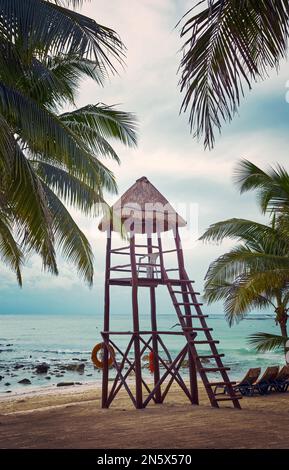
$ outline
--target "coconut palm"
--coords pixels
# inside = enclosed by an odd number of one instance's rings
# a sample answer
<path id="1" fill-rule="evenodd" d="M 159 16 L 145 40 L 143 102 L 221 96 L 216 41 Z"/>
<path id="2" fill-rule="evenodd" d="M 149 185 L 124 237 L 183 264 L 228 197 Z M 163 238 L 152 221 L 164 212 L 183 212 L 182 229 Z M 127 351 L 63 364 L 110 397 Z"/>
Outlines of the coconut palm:
<path id="1" fill-rule="evenodd" d="M 10 93 L 0 107 L 3 117 L 6 121 L 11 142 L 16 135 L 8 156 L 11 165 L 6 175 L 5 196 L 1 207 L 9 207 L 14 217 L 13 221 L 16 225 L 17 238 L 26 251 L 36 250 L 42 257 L 44 267 L 57 275 L 57 266 L 55 256 L 55 241 L 65 257 L 74 262 L 79 272 L 91 284 L 93 274 L 92 255 L 89 243 L 70 215 L 63 202 L 68 203 L 88 214 L 96 208 L 96 203 L 103 202 L 103 189 L 116 192 L 116 185 L 113 175 L 101 161 L 100 156 L 109 156 L 118 162 L 117 155 L 106 138 L 117 139 L 127 145 L 135 145 L 136 140 L 134 116 L 101 104 L 91 105 L 58 115 L 52 111 L 53 101 L 59 102 L 55 85 L 56 79 L 60 80 L 62 88 L 66 86 L 69 94 L 73 94 L 73 88 L 68 85 L 75 68 L 75 58 L 69 64 L 68 60 L 64 71 L 68 73 L 68 81 L 63 71 L 63 63 L 58 69 L 52 60 L 53 79 L 51 89 L 55 96 L 51 97 L 46 83 L 45 97 L 41 90 L 42 84 L 37 91 L 38 98 L 29 96 L 28 78 L 24 76 L 23 83 L 18 79 L 18 90 L 13 89 L 14 101 L 10 102 Z M 39 103 L 40 97 L 44 103 Z M 65 96 L 61 94 L 62 101 Z"/>
<path id="2" fill-rule="evenodd" d="M 225 314 L 230 325 L 244 318 L 251 310 L 269 308 L 275 312 L 275 321 L 280 326 L 281 336 L 259 333 L 251 337 L 250 342 L 260 351 L 283 347 L 288 339 L 287 325 L 288 321 L 289 291 L 289 176 L 285 169 L 279 165 L 270 169 L 267 173 L 250 162 L 243 160 L 238 166 L 235 173 L 236 181 L 240 188 L 241 192 L 252 190 L 257 191 L 258 202 L 263 212 L 270 216 L 270 224 L 266 225 L 244 219 L 231 219 L 213 224 L 202 236 L 201 240 L 220 242 L 226 237 L 237 240 L 239 244 L 213 262 L 210 266 L 206 276 L 205 291 L 205 297 L 209 303 L 220 300 L 224 301 Z"/>
<path id="3" fill-rule="evenodd" d="M 289 300 L 289 236 L 285 234 L 276 227 L 269 226 L 245 219 L 231 219 L 211 225 L 200 239 L 208 241 L 221 241 L 226 237 L 240 241 L 239 245 L 233 248 L 228 252 L 216 259 L 210 266 L 206 276 L 205 291 L 205 298 L 210 303 L 220 300 L 224 300 L 225 314 L 230 325 L 243 319 L 251 310 L 269 308 L 275 312 L 275 320 L 280 326 L 282 336 L 287 337 L 287 324 Z"/>
<path id="4" fill-rule="evenodd" d="M 202 0 L 190 9 L 182 19 L 181 37 L 184 41 L 183 48 L 183 56 L 180 67 L 181 73 L 180 86 L 184 96 L 181 109 L 189 112 L 189 124 L 197 137 L 204 137 L 204 145 L 213 148 L 216 130 L 221 131 L 223 122 L 232 120 L 237 111 L 238 107 L 246 89 L 251 89 L 253 83 L 267 78 L 269 69 L 278 69 L 281 60 L 287 56 L 288 50 L 289 22 L 289 7 L 288 2 L 276 0 L 264 1 L 232 0 Z"/>
<path id="5" fill-rule="evenodd" d="M 68 203 L 87 213 L 95 212 L 96 203 L 103 202 L 103 190 L 116 191 L 116 184 L 112 173 L 100 160 L 100 156 L 109 156 L 118 162 L 118 157 L 107 139 L 116 139 L 127 145 L 136 145 L 135 120 L 132 115 L 100 103 L 60 114 L 61 107 L 68 104 L 73 105 L 80 78 L 87 75 L 102 84 L 105 72 L 105 64 L 99 60 L 81 56 L 80 51 L 63 42 L 64 52 L 58 52 L 51 43 L 50 48 L 54 53 L 44 54 L 40 46 L 33 50 L 29 42 L 29 61 L 23 50 L 26 35 L 17 37 L 17 43 L 1 36 L 0 30 L 0 119 L 1 123 L 0 138 L 0 165 L 1 169 L 0 202 L 1 223 L 0 228 L 0 254 L 5 262 L 16 271 L 18 280 L 21 284 L 20 270 L 24 254 L 35 251 L 41 255 L 44 267 L 57 275 L 55 247 L 60 248 L 64 257 L 75 263 L 80 274 L 91 284 L 93 273 L 93 257 L 88 241 L 70 215 L 64 203 Z M 11 1 L 12 12 L 16 4 L 24 9 L 31 4 Z M 6 4 L 0 0 L 0 7 Z"/>

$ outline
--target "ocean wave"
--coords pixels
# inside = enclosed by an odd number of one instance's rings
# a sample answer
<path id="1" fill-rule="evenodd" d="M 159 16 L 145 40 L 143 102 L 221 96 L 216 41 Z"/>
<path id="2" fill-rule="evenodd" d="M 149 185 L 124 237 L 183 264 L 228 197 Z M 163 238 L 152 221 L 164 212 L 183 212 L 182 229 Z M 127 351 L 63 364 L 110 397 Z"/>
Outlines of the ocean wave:
<path id="1" fill-rule="evenodd" d="M 249 316 L 243 319 L 243 321 L 246 320 L 244 321 L 260 320 L 274 320 L 275 317 L 270 315 L 265 315 L 267 316 Z"/>
<path id="2" fill-rule="evenodd" d="M 223 352 L 224 352 L 226 356 L 229 355 L 238 355 L 238 354 L 242 356 L 245 355 L 256 355 L 256 352 L 249 348 L 243 347 L 245 348 L 223 348 Z"/>
<path id="3" fill-rule="evenodd" d="M 75 355 L 80 354 L 89 354 L 92 352 L 89 350 L 78 351 L 67 349 L 45 349 L 41 350 L 39 349 L 35 349 L 31 352 L 50 354 L 71 354 Z"/>

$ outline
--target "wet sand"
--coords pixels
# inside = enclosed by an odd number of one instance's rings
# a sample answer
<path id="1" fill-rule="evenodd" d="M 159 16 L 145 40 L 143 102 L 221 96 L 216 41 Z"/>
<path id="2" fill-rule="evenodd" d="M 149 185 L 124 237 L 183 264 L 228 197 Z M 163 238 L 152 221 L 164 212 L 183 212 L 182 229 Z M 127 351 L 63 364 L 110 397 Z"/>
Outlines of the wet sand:
<path id="1" fill-rule="evenodd" d="M 162 405 L 152 404 L 143 410 L 135 410 L 125 391 L 121 391 L 109 410 L 100 409 L 100 388 L 94 384 L 55 389 L 50 389 L 0 397 L 0 448 L 107 448 L 164 448 L 168 449 L 179 448 L 289 448 L 289 393 L 283 394 L 273 393 L 267 396 L 241 399 L 242 411 L 236 410 L 226 405 L 219 409 L 211 408 L 201 387 L 200 394 L 200 406 L 191 406 L 179 388 L 173 387 L 167 398 L 166 403 Z"/>

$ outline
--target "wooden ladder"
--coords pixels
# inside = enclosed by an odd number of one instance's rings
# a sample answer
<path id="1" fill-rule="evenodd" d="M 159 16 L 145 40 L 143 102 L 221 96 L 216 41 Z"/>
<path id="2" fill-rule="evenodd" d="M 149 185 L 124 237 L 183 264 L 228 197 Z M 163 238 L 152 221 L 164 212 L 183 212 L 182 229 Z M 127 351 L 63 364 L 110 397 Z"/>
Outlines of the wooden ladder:
<path id="1" fill-rule="evenodd" d="M 189 349 L 195 362 L 196 368 L 201 378 L 212 406 L 219 407 L 219 402 L 232 401 L 234 407 L 240 409 L 241 407 L 239 401 L 242 396 L 236 395 L 233 386 L 235 382 L 231 382 L 228 376 L 227 371 L 231 369 L 224 366 L 222 360 L 223 354 L 219 354 L 216 345 L 220 342 L 213 340 L 211 333 L 212 329 L 207 326 L 206 319 L 208 315 L 202 315 L 201 304 L 198 302 L 197 295 L 192 286 L 193 281 L 190 281 L 185 270 L 182 275 L 183 279 L 169 279 L 167 273 L 164 268 L 163 273 L 164 279 L 170 295 L 179 320 L 179 322 L 187 341 Z M 211 354 L 199 354 L 197 348 L 201 344 L 206 344 L 210 348 Z M 211 382 L 207 376 L 212 373 L 216 373 L 220 374 L 220 380 Z M 202 360 L 214 360 L 216 364 L 210 367 L 203 365 Z M 203 332 L 205 336 L 205 340 L 198 340 L 198 332 Z M 217 387 L 223 387 L 227 392 L 217 393 Z M 178 301 L 177 294 L 182 294 L 182 301 Z M 195 326 L 196 320 L 199 321 L 198 327 Z M 180 287 L 180 290 L 175 290 L 175 287 Z M 194 307 L 194 314 L 192 314 L 192 307 Z M 185 313 L 182 310 L 183 306 Z"/>

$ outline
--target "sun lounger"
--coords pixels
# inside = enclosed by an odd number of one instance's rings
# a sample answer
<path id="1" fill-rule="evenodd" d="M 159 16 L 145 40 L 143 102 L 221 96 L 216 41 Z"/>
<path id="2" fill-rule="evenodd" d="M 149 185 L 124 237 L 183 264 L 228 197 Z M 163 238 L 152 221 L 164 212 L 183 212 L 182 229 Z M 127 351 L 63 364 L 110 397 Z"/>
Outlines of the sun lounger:
<path id="1" fill-rule="evenodd" d="M 245 375 L 243 379 L 233 386 L 234 391 L 239 392 L 243 395 L 246 396 L 246 395 L 250 395 L 252 391 L 252 386 L 257 380 L 261 372 L 261 368 L 259 367 L 257 368 L 250 368 Z M 225 386 L 226 387 L 222 387 L 225 394 L 227 391 L 227 387 Z M 221 387 L 220 386 L 215 388 L 215 392 L 218 390 L 216 389 Z"/>
<path id="2" fill-rule="evenodd" d="M 250 392 L 250 395 L 253 395 L 255 393 L 262 395 L 266 394 L 269 391 L 277 376 L 279 371 L 279 366 L 271 366 L 273 367 L 268 367 L 260 379 L 252 385 Z"/>
<path id="3" fill-rule="evenodd" d="M 257 368 L 250 368 L 242 380 L 234 386 L 234 390 L 239 392 L 243 395 L 250 395 L 251 393 L 252 387 L 256 382 L 261 372 L 261 368 L 259 367 Z"/>
<path id="4" fill-rule="evenodd" d="M 271 386 L 270 385 L 270 390 L 274 390 L 278 392 L 286 392 L 289 386 L 289 365 L 286 365 L 282 367 Z"/>

